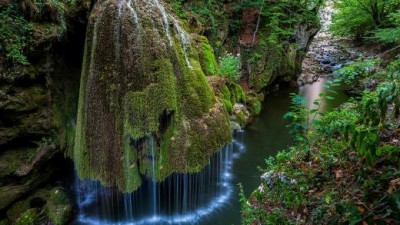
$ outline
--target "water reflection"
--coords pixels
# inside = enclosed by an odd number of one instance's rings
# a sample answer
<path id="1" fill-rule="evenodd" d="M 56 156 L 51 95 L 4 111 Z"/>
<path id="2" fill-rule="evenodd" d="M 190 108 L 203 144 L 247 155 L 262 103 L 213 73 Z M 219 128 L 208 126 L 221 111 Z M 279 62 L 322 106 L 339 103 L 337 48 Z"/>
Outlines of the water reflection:
<path id="1" fill-rule="evenodd" d="M 335 78 L 324 77 L 320 77 L 317 82 L 311 84 L 307 84 L 301 87 L 298 94 L 306 98 L 307 102 L 308 109 L 313 109 L 318 108 L 312 103 L 316 100 L 319 100 L 320 104 L 320 111 L 325 112 L 323 111 L 328 111 L 337 107 L 349 98 L 343 91 L 341 86 L 335 86 L 327 85 L 327 82 Z M 321 98 L 319 94 L 324 93 L 333 98 L 331 99 Z"/>

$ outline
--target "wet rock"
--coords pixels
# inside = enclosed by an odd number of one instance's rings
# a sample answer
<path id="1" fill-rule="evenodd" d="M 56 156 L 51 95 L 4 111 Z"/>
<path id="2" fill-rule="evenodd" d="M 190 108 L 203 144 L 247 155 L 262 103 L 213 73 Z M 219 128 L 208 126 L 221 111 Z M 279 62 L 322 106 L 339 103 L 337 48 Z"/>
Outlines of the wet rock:
<path id="1" fill-rule="evenodd" d="M 299 79 L 297 82 L 298 86 L 300 87 L 305 85 L 305 83 L 303 79 Z"/>
<path id="2" fill-rule="evenodd" d="M 234 121 L 230 121 L 230 129 L 232 132 L 236 132 L 242 130 L 242 128 L 239 123 L 238 123 Z"/>
<path id="3" fill-rule="evenodd" d="M 245 105 L 241 103 L 235 103 L 233 107 L 233 112 L 231 118 L 233 121 L 237 122 L 240 126 L 244 126 L 249 118 L 250 117 L 250 113 Z"/>
<path id="4" fill-rule="evenodd" d="M 73 159 L 76 164 L 78 177 L 98 180 L 105 186 L 115 186 L 124 192 L 132 192 L 139 188 L 148 176 L 160 182 L 173 173 L 198 172 L 209 163 L 209 158 L 224 145 L 231 141 L 230 124 L 222 103 L 216 102 L 216 97 L 207 83 L 197 50 L 195 41 L 200 40 L 207 50 L 207 66 L 216 67 L 214 56 L 205 37 L 195 37 L 187 32 L 181 22 L 172 15 L 165 2 L 157 1 L 136 1 L 138 2 L 106 0 L 95 3 L 89 20 L 85 51 L 84 68 L 97 68 L 93 70 L 82 70 L 78 117 L 83 119 L 77 121 Z M 127 150 L 141 152 L 147 151 L 147 146 L 154 140 L 159 143 L 153 145 L 157 154 L 149 158 L 140 154 L 129 154 Z M 151 172 L 149 160 L 157 159 L 160 163 L 155 166 L 156 174 Z M 128 159 L 141 165 L 140 167 L 131 167 L 131 163 L 125 163 L 120 159 Z M 135 141 L 140 139 L 143 145 L 131 145 L 127 137 Z M 209 74 L 214 74 L 216 68 L 209 68 Z M 158 160 L 166 153 L 168 160 Z M 136 22 L 132 22 L 132 13 L 137 17 Z M 114 32 L 116 23 L 121 32 Z M 168 142 L 173 134 L 176 141 Z M 118 8 L 120 12 L 118 17 L 114 13 Z M 165 143 L 160 144 L 161 137 Z M 241 119 L 240 113 L 237 118 Z"/>
<path id="5" fill-rule="evenodd" d="M 331 61 L 329 60 L 322 60 L 320 63 L 324 65 L 332 64 L 331 63 Z"/>
<path id="6" fill-rule="evenodd" d="M 333 71 L 332 68 L 333 67 L 327 66 L 323 66 L 321 69 L 323 73 L 331 73 Z"/>
<path id="7" fill-rule="evenodd" d="M 53 158 L 56 153 L 54 146 L 45 145 L 35 149 L 36 148 L 26 149 L 16 149 L 3 152 L 0 156 L 0 210 L 1 210 L 7 207 L 17 199 L 46 182 L 49 177 L 56 171 L 56 166 L 55 166 L 48 162 Z"/>
<path id="8" fill-rule="evenodd" d="M 331 15 L 333 8 L 333 3 L 329 1 L 330 6 L 323 9 L 320 14 L 322 27 L 320 31 L 316 36 L 310 46 L 310 49 L 305 58 L 302 65 L 303 70 L 300 78 L 305 84 L 309 83 L 313 83 L 318 81 L 317 77 L 324 76 L 329 76 L 336 70 L 342 68 L 344 64 L 348 61 L 351 56 L 351 54 L 339 46 L 336 39 L 329 33 L 328 27 L 331 22 Z"/>
<path id="9" fill-rule="evenodd" d="M 272 183 L 272 180 L 274 176 L 274 171 L 268 171 L 261 175 L 261 180 L 269 185 L 273 184 Z"/>
<path id="10" fill-rule="evenodd" d="M 268 171 L 261 175 L 261 181 L 266 184 L 267 184 L 270 189 L 274 188 L 275 184 L 278 182 L 280 182 L 284 184 L 294 185 L 298 183 L 297 182 L 295 179 L 292 179 L 288 178 L 284 172 L 280 172 Z"/>

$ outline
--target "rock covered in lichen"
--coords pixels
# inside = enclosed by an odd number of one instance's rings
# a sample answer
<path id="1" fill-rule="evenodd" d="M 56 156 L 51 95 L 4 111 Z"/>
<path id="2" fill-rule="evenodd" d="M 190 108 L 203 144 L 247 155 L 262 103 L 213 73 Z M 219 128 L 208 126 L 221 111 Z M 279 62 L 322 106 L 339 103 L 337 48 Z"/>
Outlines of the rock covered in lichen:
<path id="1" fill-rule="evenodd" d="M 143 175 L 158 181 L 175 172 L 199 172 L 209 161 L 209 157 L 231 139 L 228 119 L 222 106 L 217 102 L 213 93 L 205 78 L 196 49 L 192 45 L 192 37 L 184 31 L 183 26 L 178 20 L 167 12 L 162 2 L 157 1 L 102 0 L 96 3 L 92 12 L 88 28 L 85 58 L 83 64 L 76 137 L 73 157 L 80 177 L 100 180 L 106 186 L 117 185 L 122 191 L 134 191 L 141 185 Z"/>

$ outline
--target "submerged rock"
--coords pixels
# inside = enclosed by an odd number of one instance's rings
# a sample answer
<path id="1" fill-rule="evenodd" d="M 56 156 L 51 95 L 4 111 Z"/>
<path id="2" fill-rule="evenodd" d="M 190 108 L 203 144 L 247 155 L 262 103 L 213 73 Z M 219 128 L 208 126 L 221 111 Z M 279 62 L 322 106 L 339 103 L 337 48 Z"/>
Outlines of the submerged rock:
<path id="1" fill-rule="evenodd" d="M 97 2 L 90 16 L 82 74 L 76 137 L 73 157 L 80 177 L 100 180 L 106 186 L 116 185 L 121 191 L 134 191 L 141 185 L 143 176 L 159 181 L 175 172 L 198 172 L 208 164 L 210 156 L 225 144 L 231 140 L 228 118 L 222 105 L 217 102 L 201 68 L 197 51 L 192 45 L 192 37 L 186 33 L 179 21 L 167 12 L 162 3 L 157 0 L 148 1 L 114 0 L 102 0 Z"/>

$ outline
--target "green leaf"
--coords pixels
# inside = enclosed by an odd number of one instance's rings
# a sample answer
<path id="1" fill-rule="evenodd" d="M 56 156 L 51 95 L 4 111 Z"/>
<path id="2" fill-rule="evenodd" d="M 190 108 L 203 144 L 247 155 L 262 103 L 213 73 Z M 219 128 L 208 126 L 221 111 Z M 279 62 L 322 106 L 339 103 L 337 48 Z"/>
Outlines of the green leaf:
<path id="1" fill-rule="evenodd" d="M 335 98 L 331 96 L 326 95 L 325 97 L 329 100 L 334 100 Z"/>

